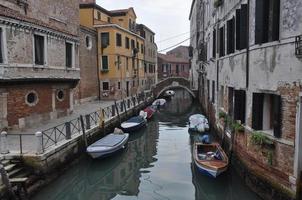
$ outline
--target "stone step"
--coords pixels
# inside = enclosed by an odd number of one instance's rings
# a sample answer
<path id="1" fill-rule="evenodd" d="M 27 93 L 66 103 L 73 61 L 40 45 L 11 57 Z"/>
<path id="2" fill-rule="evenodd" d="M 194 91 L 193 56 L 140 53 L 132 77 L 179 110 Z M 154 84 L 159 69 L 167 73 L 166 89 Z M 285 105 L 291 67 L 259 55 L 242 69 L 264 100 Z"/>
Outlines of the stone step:
<path id="1" fill-rule="evenodd" d="M 10 161 L 8 160 L 2 160 L 1 162 L 3 166 L 6 166 L 10 164 Z"/>
<path id="2" fill-rule="evenodd" d="M 4 168 L 7 172 L 7 173 L 11 171 L 16 165 L 17 164 L 10 164 L 4 167 Z"/>
<path id="3" fill-rule="evenodd" d="M 29 179 L 26 177 L 22 178 L 13 178 L 9 179 L 10 183 L 24 183 Z"/>
<path id="4" fill-rule="evenodd" d="M 11 178 L 17 174 L 22 171 L 22 168 L 17 168 L 13 170 L 8 173 L 8 176 Z"/>

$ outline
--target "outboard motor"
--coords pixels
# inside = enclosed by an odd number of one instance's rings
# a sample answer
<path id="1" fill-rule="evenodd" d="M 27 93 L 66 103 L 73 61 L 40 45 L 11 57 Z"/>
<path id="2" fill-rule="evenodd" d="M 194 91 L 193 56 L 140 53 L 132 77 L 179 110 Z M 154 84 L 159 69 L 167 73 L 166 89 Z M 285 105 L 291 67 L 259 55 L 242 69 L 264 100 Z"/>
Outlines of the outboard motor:
<path id="1" fill-rule="evenodd" d="M 207 135 L 203 135 L 201 138 L 201 142 L 205 144 L 211 144 L 211 140 L 209 135 L 205 134 Z"/>

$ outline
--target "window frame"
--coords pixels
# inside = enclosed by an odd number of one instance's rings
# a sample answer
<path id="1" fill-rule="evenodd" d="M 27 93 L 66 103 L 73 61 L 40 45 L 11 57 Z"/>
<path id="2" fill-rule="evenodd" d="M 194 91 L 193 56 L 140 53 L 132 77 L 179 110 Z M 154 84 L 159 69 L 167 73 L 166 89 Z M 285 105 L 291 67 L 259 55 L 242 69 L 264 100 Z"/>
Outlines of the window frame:
<path id="1" fill-rule="evenodd" d="M 116 33 L 116 46 L 118 47 L 122 47 L 122 34 L 118 33 Z"/>
<path id="2" fill-rule="evenodd" d="M 100 40 L 102 48 L 104 48 L 110 46 L 110 32 L 101 32 L 100 35 Z M 103 42 L 103 35 L 108 35 L 108 39 L 106 44 L 104 43 Z"/>
<path id="3" fill-rule="evenodd" d="M 106 92 L 104 91 L 110 91 L 110 82 L 108 81 L 102 81 L 102 91 Z M 108 89 L 106 89 L 108 90 L 104 89 L 104 84 L 107 83 L 108 85 Z"/>
<path id="4" fill-rule="evenodd" d="M 65 56 L 65 67 L 69 69 L 75 68 L 75 60 L 74 62 L 75 57 L 75 53 L 74 42 L 69 41 L 65 41 L 65 49 L 66 47 Z M 70 67 L 68 66 L 67 65 L 67 47 L 66 45 L 68 44 L 72 46 L 70 46 L 71 48 L 71 56 L 70 60 L 71 58 L 71 63 Z"/>
<path id="5" fill-rule="evenodd" d="M 48 65 L 47 56 L 48 58 L 47 53 L 47 39 L 46 35 L 41 33 L 35 32 L 35 34 L 34 32 L 32 36 L 33 54 L 33 64 L 36 66 L 46 66 Z M 35 44 L 35 36 L 43 37 L 43 64 L 36 63 L 35 45 Z"/>
<path id="6" fill-rule="evenodd" d="M 5 26 L 1 26 L 0 24 L 1 33 L 0 31 L 1 36 L 0 40 L 1 38 L 0 45 L 2 58 L 2 62 L 0 62 L 0 65 L 6 64 L 8 63 L 7 54 L 7 47 L 6 32 L 6 28 Z"/>
<path id="7" fill-rule="evenodd" d="M 109 71 L 109 56 L 107 55 L 102 55 L 101 58 L 101 71 Z M 107 69 L 104 69 L 103 67 L 104 63 L 103 65 L 103 58 L 106 57 L 107 59 Z"/>

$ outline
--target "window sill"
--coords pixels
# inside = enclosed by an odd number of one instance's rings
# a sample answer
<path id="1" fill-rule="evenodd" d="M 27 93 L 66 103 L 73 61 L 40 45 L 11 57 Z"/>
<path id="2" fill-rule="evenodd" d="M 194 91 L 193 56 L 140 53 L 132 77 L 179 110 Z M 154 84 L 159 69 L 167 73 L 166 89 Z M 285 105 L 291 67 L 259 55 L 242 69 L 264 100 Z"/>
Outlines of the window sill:
<path id="1" fill-rule="evenodd" d="M 109 72 L 109 69 L 101 69 L 102 74 L 103 73 L 105 73 Z"/>

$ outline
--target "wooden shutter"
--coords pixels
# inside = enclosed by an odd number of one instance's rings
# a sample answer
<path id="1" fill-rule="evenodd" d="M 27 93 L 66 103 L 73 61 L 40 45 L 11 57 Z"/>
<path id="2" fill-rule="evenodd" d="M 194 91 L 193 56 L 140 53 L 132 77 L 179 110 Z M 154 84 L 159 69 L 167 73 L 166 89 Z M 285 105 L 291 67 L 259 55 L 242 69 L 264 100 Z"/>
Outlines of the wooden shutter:
<path id="1" fill-rule="evenodd" d="M 66 66 L 67 68 L 71 68 L 72 66 L 72 44 L 68 43 L 66 43 Z"/>
<path id="2" fill-rule="evenodd" d="M 224 31 L 224 27 L 223 27 L 219 29 L 219 56 L 221 57 L 225 55 L 225 46 L 224 42 L 225 44 Z"/>
<path id="3" fill-rule="evenodd" d="M 213 58 L 216 58 L 216 29 L 214 29 L 213 34 L 213 53 L 212 51 L 213 55 Z"/>
<path id="4" fill-rule="evenodd" d="M 235 100 L 234 119 L 236 120 L 240 120 L 243 125 L 245 122 L 245 118 L 246 102 L 246 95 L 245 91 L 241 90 L 236 90 L 235 93 Z"/>
<path id="5" fill-rule="evenodd" d="M 281 136 L 282 130 L 281 131 L 282 123 L 282 100 L 280 95 L 273 95 L 273 124 L 274 136 L 278 138 L 282 137 Z"/>
<path id="6" fill-rule="evenodd" d="M 255 24 L 255 44 L 260 44 L 264 43 L 268 41 L 268 28 L 269 10 L 269 0 L 256 0 L 256 10 L 255 17 L 256 15 Z"/>
<path id="7" fill-rule="evenodd" d="M 2 39 L 3 41 L 2 34 L 2 30 L 0 27 L 0 63 L 3 63 L 3 52 L 2 50 L 3 48 L 2 49 L 3 43 Z"/>
<path id="8" fill-rule="evenodd" d="M 108 70 L 109 69 L 108 64 L 108 57 L 106 56 L 102 56 L 102 69 L 104 70 Z"/>
<path id="9" fill-rule="evenodd" d="M 279 39 L 279 35 L 280 13 L 280 0 L 274 0 L 270 2 L 273 4 L 272 8 L 273 8 L 272 25 L 272 41 L 280 40 Z"/>
<path id="10" fill-rule="evenodd" d="M 264 95 L 260 93 L 254 93 L 253 96 L 252 113 L 252 128 L 255 130 L 262 130 L 263 128 L 263 109 Z"/>
<path id="11" fill-rule="evenodd" d="M 247 11 L 248 11 L 247 4 L 242 4 L 241 6 L 240 17 L 241 15 L 240 22 L 240 49 L 244 49 L 247 48 L 247 43 L 248 45 L 247 38 L 247 27 L 248 29 L 247 24 L 248 24 L 247 22 L 248 18 Z"/>
<path id="12" fill-rule="evenodd" d="M 233 111 L 234 111 L 233 107 L 234 108 L 233 100 L 234 94 L 234 89 L 231 87 L 229 87 L 228 90 L 228 111 L 229 115 L 233 118 L 234 114 Z"/>
<path id="13" fill-rule="evenodd" d="M 234 40 L 235 36 L 234 25 L 234 18 L 232 19 L 227 21 L 227 54 L 235 53 L 234 52 Z"/>
<path id="14" fill-rule="evenodd" d="M 240 19 L 241 21 L 240 16 L 240 9 L 236 9 L 236 50 L 240 50 Z"/>
<path id="15" fill-rule="evenodd" d="M 215 81 L 213 81 L 212 84 L 212 103 L 215 103 Z"/>

